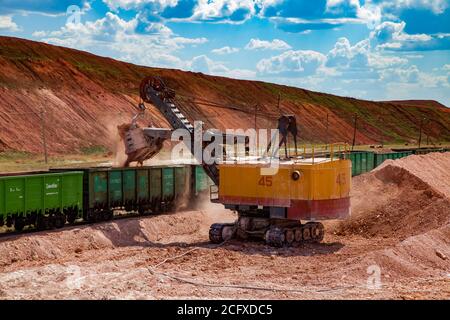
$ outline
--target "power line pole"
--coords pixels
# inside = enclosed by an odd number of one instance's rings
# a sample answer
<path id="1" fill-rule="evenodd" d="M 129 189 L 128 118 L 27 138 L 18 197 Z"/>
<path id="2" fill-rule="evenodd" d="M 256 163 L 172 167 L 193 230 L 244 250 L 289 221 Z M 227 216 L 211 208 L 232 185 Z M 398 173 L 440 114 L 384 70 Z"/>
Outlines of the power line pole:
<path id="1" fill-rule="evenodd" d="M 358 115 L 355 112 L 354 121 L 354 130 L 353 135 L 352 150 L 353 151 L 355 144 L 356 140 L 356 136 L 357 122 Z"/>
<path id="2" fill-rule="evenodd" d="M 255 125 L 255 130 L 257 130 L 257 117 L 258 105 L 255 105 L 255 115 L 254 119 Z"/>
<path id="3" fill-rule="evenodd" d="M 420 150 L 421 145 L 422 133 L 423 122 L 424 120 L 422 117 L 420 124 L 420 131 L 419 136 L 418 147 Z"/>
<path id="4" fill-rule="evenodd" d="M 282 115 L 281 112 L 280 106 L 281 94 L 278 94 L 278 109 L 280 116 Z"/>
<path id="5" fill-rule="evenodd" d="M 329 141 L 329 115 L 327 112 L 326 121 L 326 148 L 328 147 Z"/>
<path id="6" fill-rule="evenodd" d="M 41 125 L 42 141 L 43 145 L 44 155 L 45 164 L 49 163 L 48 162 L 47 146 L 46 139 L 46 135 L 45 116 L 45 112 L 44 108 L 42 108 L 40 114 Z"/>

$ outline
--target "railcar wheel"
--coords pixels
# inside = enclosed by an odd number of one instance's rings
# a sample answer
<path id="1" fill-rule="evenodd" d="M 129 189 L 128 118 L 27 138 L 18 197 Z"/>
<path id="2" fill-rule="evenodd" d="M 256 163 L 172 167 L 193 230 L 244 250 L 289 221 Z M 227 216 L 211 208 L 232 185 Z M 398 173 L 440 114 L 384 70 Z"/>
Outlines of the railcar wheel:
<path id="1" fill-rule="evenodd" d="M 37 217 L 37 221 L 36 226 L 39 231 L 42 231 L 48 229 L 48 217 L 47 217 L 40 215 Z"/>
<path id="2" fill-rule="evenodd" d="M 113 219 L 114 214 L 113 210 L 108 210 L 103 212 L 103 220 L 105 221 L 109 221 Z"/>
<path id="3" fill-rule="evenodd" d="M 55 215 L 51 215 L 47 218 L 48 224 L 48 229 L 55 229 L 56 227 L 56 223 L 57 217 Z"/>
<path id="4" fill-rule="evenodd" d="M 13 223 L 12 217 L 10 216 L 8 216 L 6 220 L 6 225 L 8 228 L 12 227 Z"/>
<path id="5" fill-rule="evenodd" d="M 25 226 L 25 222 L 23 218 L 16 218 L 14 222 L 14 229 L 19 232 L 22 231 Z"/>
<path id="6" fill-rule="evenodd" d="M 68 212 L 67 216 L 67 220 L 69 224 L 73 224 L 75 221 L 77 217 L 77 215 L 76 211 L 74 211 L 70 210 L 72 211 Z"/>
<path id="7" fill-rule="evenodd" d="M 66 222 L 66 218 L 65 214 L 59 213 L 54 216 L 54 223 L 55 227 L 59 229 L 60 228 L 64 227 L 64 226 Z"/>
<path id="8" fill-rule="evenodd" d="M 84 220 L 91 223 L 96 222 L 97 219 L 96 218 L 97 213 L 96 211 L 92 209 L 88 209 L 84 217 Z"/>

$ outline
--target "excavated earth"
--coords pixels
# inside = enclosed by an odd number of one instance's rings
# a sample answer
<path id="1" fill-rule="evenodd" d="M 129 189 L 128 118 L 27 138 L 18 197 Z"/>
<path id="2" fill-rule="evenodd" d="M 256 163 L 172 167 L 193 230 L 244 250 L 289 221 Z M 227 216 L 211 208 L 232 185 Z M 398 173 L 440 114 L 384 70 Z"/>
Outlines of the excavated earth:
<path id="1" fill-rule="evenodd" d="M 261 242 L 242 243 L 235 240 L 217 247 L 208 243 L 208 228 L 213 221 L 234 221 L 234 214 L 217 205 L 202 203 L 197 210 L 150 217 L 124 219 L 108 223 L 73 227 L 58 231 L 8 236 L 0 239 L 0 299 L 151 299 L 182 298 L 274 299 L 374 299 L 450 299 L 450 293 L 450 153 L 436 154 L 413 156 L 385 163 L 377 170 L 353 179 L 352 217 L 346 221 L 326 222 L 327 234 L 323 243 L 276 249 L 267 246 Z"/>
<path id="2" fill-rule="evenodd" d="M 162 76 L 170 88 L 174 89 L 180 109 L 191 121 L 202 120 L 207 128 L 230 129 L 246 129 L 255 127 L 255 105 L 258 111 L 256 127 L 265 129 L 276 128 L 279 112 L 296 115 L 300 141 L 322 143 L 327 141 L 352 142 L 355 113 L 357 116 L 356 140 L 358 144 L 374 144 L 403 141 L 410 142 L 417 141 L 421 121 L 425 116 L 429 121 L 421 128 L 432 144 L 450 140 L 450 109 L 434 101 L 374 102 L 354 99 L 262 82 L 238 80 L 176 70 L 143 67 L 75 50 L 17 38 L 0 37 L 0 148 L 0 152 L 12 150 L 34 153 L 42 153 L 42 126 L 45 127 L 47 147 L 50 154 L 75 154 L 87 149 L 100 146 L 114 152 L 118 125 L 128 122 L 137 111 L 140 81 L 147 76 Z M 158 110 L 147 103 L 147 113 L 139 122 L 143 126 L 169 127 Z M 279 96 L 281 110 L 277 108 Z M 41 111 L 45 115 L 41 122 Z"/>

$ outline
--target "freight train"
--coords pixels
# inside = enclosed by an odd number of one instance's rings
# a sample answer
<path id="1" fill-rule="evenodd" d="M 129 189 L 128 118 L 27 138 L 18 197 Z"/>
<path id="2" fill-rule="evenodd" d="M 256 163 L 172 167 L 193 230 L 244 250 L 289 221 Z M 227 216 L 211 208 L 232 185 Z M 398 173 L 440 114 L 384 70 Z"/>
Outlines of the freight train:
<path id="1" fill-rule="evenodd" d="M 47 172 L 39 172 L 23 174 L 13 174 L 0 176 L 0 226 L 14 227 L 16 231 L 20 231 L 25 227 L 33 227 L 39 230 L 43 230 L 63 227 L 67 223 L 72 224 L 76 221 L 94 222 L 111 220 L 114 216 L 115 212 L 144 214 L 155 214 L 172 210 L 182 202 L 189 206 L 203 194 L 207 193 L 212 182 L 205 173 L 201 166 L 191 165 L 177 166 L 143 167 L 125 168 L 78 168 L 52 169 Z"/>
<path id="2" fill-rule="evenodd" d="M 94 222 L 112 220 L 115 211 L 124 213 L 155 214 L 172 210 L 182 200 L 191 206 L 200 196 L 209 196 L 209 190 L 213 183 L 200 165 L 171 166 L 120 168 L 68 168 L 22 174 L 0 174 L 0 226 L 14 227 L 16 231 L 20 231 L 25 227 L 34 227 L 39 230 L 62 228 L 66 223 L 72 224 L 76 221 Z M 362 151 L 351 152 L 349 158 L 352 163 L 352 177 L 370 171 L 387 159 L 396 159 L 415 154 L 422 154 L 430 152 L 444 152 L 448 149 L 418 149 L 414 150 L 386 153 L 378 153 Z"/>
<path id="3" fill-rule="evenodd" d="M 393 149 L 392 148 L 393 152 L 389 152 L 377 153 L 369 151 L 354 151 L 350 153 L 349 158 L 352 163 L 352 176 L 359 175 L 370 171 L 382 164 L 384 161 L 389 159 L 394 160 L 412 155 L 422 155 L 435 152 L 449 152 L 450 148 L 412 148 L 410 149 Z"/>

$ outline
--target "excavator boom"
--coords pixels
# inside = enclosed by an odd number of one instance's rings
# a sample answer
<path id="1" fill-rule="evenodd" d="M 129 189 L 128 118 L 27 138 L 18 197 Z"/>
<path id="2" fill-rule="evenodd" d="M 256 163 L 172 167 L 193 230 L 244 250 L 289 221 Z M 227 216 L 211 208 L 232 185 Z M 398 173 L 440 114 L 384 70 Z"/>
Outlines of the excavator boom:
<path id="1" fill-rule="evenodd" d="M 140 93 L 141 99 L 145 102 L 153 104 L 162 114 L 169 123 L 173 129 L 184 129 L 188 131 L 191 137 L 191 140 L 189 145 L 191 149 L 191 153 L 194 154 L 194 127 L 178 107 L 175 100 L 175 91 L 167 87 L 162 79 L 158 77 L 147 77 L 141 82 L 140 89 Z M 219 185 L 219 171 L 216 163 L 211 164 L 207 164 L 201 160 L 201 164 L 206 173 L 216 185 Z M 144 129 L 144 134 L 149 135 L 150 132 L 145 130 L 150 130 L 152 129 Z M 220 133 L 221 138 L 226 140 L 226 136 Z"/>

